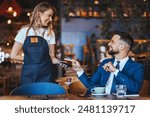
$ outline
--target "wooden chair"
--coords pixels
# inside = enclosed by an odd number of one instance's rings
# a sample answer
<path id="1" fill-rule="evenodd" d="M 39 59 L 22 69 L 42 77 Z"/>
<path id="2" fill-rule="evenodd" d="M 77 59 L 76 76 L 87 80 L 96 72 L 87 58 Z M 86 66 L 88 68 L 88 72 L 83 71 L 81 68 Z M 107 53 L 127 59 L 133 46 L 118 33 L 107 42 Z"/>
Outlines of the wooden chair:
<path id="1" fill-rule="evenodd" d="M 85 93 L 86 89 L 86 87 L 79 81 L 78 81 L 71 83 L 69 86 L 69 93 L 72 94 L 76 94 L 76 95 Z"/>
<path id="2" fill-rule="evenodd" d="M 148 80 L 144 80 L 143 85 L 140 91 L 139 95 L 142 96 L 150 96 L 150 81 Z"/>
<path id="3" fill-rule="evenodd" d="M 83 63 L 84 65 L 87 64 L 87 63 L 89 59 L 89 53 L 87 45 L 83 45 Z"/>
<path id="4" fill-rule="evenodd" d="M 89 37 L 85 38 L 87 39 L 87 46 L 90 52 L 91 59 L 91 63 L 89 64 L 96 66 L 96 60 L 93 48 L 92 47 L 91 42 Z"/>
<path id="5" fill-rule="evenodd" d="M 87 42 L 87 47 L 89 52 L 89 56 L 87 57 L 89 57 L 89 61 L 87 65 L 90 66 L 90 71 L 92 74 L 95 70 L 96 67 L 97 69 L 97 64 L 94 51 L 92 47 L 92 45 L 89 37 L 86 38 Z"/>
<path id="6" fill-rule="evenodd" d="M 20 77 L 13 77 L 9 79 L 9 89 L 10 91 L 15 88 L 19 86 L 20 82 Z"/>
<path id="7" fill-rule="evenodd" d="M 75 58 L 75 53 L 73 53 L 74 44 L 64 44 L 63 46 L 64 58 Z"/>
<path id="8" fill-rule="evenodd" d="M 9 82 L 9 78 L 7 77 L 0 77 L 0 91 L 2 95 L 8 95 L 9 93 L 9 86 L 8 88 Z"/>

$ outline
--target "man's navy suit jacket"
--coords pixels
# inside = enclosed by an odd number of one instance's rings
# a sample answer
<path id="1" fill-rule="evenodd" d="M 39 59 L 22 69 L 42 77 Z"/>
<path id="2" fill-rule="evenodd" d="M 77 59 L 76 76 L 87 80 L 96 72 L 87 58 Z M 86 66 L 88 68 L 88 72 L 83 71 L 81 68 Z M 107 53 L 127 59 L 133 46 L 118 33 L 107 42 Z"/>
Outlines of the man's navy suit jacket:
<path id="1" fill-rule="evenodd" d="M 119 71 L 118 75 L 115 77 L 114 78 L 112 86 L 111 93 L 115 93 L 115 86 L 120 84 L 127 85 L 127 94 L 138 94 L 141 88 L 143 83 L 144 69 L 144 65 L 141 64 L 134 61 L 130 58 L 129 59 L 126 63 L 122 71 Z M 85 86 L 86 87 L 90 89 L 91 88 L 95 86 L 98 86 L 105 87 L 107 81 L 110 75 L 110 72 L 105 71 L 102 66 L 106 63 L 109 62 L 110 62 L 114 63 L 115 59 L 113 58 L 109 59 L 107 59 L 102 62 L 95 72 L 91 77 L 88 77 L 85 72 L 79 77 L 79 79 Z"/>

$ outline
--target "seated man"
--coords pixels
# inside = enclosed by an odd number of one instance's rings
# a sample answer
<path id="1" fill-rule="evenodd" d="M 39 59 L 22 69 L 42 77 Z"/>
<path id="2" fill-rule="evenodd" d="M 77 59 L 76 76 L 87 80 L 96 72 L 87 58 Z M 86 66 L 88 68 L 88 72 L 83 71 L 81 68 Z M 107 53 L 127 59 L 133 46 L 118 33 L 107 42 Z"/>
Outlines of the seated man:
<path id="1" fill-rule="evenodd" d="M 77 73 L 79 80 L 88 88 L 90 88 L 96 86 L 106 87 L 105 92 L 107 94 L 115 93 L 115 86 L 118 85 L 126 85 L 127 87 L 127 94 L 138 94 L 142 86 L 143 80 L 144 66 L 141 64 L 134 61 L 129 57 L 128 56 L 129 51 L 132 49 L 133 43 L 134 41 L 132 37 L 124 32 L 115 32 L 112 37 L 111 41 L 108 44 L 109 48 L 108 52 L 114 57 L 112 58 L 110 58 L 103 61 L 92 76 L 90 77 L 89 78 L 81 67 L 78 61 L 72 59 L 71 61 L 72 61 L 73 68 Z"/>

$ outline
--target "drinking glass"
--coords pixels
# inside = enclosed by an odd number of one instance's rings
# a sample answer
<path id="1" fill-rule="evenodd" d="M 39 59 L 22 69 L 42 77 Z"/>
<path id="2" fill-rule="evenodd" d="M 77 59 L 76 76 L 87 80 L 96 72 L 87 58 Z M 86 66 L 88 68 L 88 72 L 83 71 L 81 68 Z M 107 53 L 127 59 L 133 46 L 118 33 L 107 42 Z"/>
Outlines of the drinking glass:
<path id="1" fill-rule="evenodd" d="M 124 98 L 126 96 L 127 86 L 125 85 L 116 85 L 116 92 L 117 98 Z"/>

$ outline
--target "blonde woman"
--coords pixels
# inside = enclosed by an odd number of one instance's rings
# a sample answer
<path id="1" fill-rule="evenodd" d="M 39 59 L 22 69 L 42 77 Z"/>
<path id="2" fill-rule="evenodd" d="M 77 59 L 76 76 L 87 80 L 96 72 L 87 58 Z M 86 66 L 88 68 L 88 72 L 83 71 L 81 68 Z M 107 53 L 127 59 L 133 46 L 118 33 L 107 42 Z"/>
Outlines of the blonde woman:
<path id="1" fill-rule="evenodd" d="M 27 25 L 22 27 L 19 31 L 15 38 L 15 42 L 12 49 L 11 54 L 11 59 L 23 61 L 24 64 L 23 64 L 21 76 L 21 84 L 24 84 L 36 82 L 51 82 L 52 78 L 52 72 L 51 74 L 52 68 L 52 63 L 58 63 L 58 59 L 55 56 L 55 43 L 56 45 L 55 38 L 55 34 L 52 28 L 52 22 L 56 12 L 55 8 L 51 5 L 45 2 L 42 2 L 35 7 L 30 17 L 30 23 Z M 19 53 L 21 49 L 23 49 L 24 55 L 24 57 L 19 55 Z"/>

